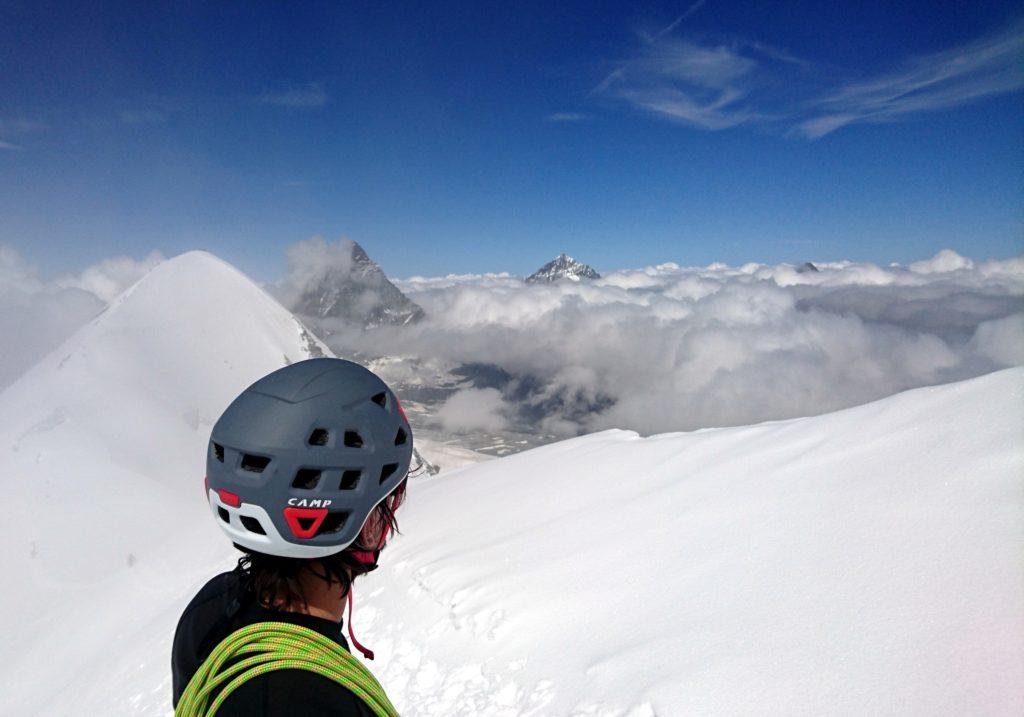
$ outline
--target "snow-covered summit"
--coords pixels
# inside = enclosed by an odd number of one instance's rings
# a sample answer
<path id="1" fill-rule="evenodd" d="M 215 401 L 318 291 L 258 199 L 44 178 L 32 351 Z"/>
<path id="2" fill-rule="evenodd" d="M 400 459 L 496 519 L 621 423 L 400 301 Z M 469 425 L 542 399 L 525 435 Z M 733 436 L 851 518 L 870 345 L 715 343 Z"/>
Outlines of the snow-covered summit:
<path id="1" fill-rule="evenodd" d="M 191 497 L 203 470 L 204 445 L 213 421 L 236 394 L 259 377 L 290 362 L 320 355 L 327 349 L 288 312 L 239 271 L 209 253 L 193 251 L 159 264 L 107 308 L 0 395 L 0 472 L 4 499 L 18 503 L 42 492 L 49 496 L 46 511 L 13 513 L 0 527 L 5 545 L 13 548 L 3 559 L 19 562 L 34 554 L 60 552 L 69 559 L 63 571 L 84 578 L 102 573 L 106 561 L 123 562 L 124 557 L 111 554 L 111 541 L 99 540 L 113 529 L 138 529 L 142 543 L 172 516 L 176 497 Z M 101 506 L 120 506 L 117 519 L 104 520 L 90 514 Z M 64 543 L 69 534 L 79 539 Z"/>
<path id="2" fill-rule="evenodd" d="M 294 317 L 244 275 L 208 253 L 193 251 L 157 265 L 106 309 L 0 395 L 0 496 L 9 508 L 0 522 L 0 572 L 18 577 L 0 594 L 0 612 L 11 616 L 31 609 L 32 620 L 4 620 L 0 660 L 10 666 L 0 685 L 0 714 L 69 714 L 80 710 L 71 703 L 57 708 L 14 688 L 57 670 L 68 679 L 67 688 L 77 699 L 102 705 L 102 684 L 117 678 L 122 665 L 115 657 L 102 668 L 91 651 L 103 642 L 121 645 L 119 635 L 138 629 L 154 616 L 141 603 L 179 600 L 190 586 L 175 586 L 173 579 L 193 561 L 223 554 L 201 496 L 206 443 L 212 423 L 239 391 L 267 372 L 321 352 L 323 348 Z M 164 652 L 127 658 L 167 666 Z M 136 682 L 121 672 L 125 685 Z"/>
<path id="3" fill-rule="evenodd" d="M 577 281 L 588 279 L 600 279 L 600 274 L 590 266 L 577 261 L 563 252 L 524 280 L 528 283 L 553 282 L 562 279 Z"/>
<path id="4" fill-rule="evenodd" d="M 367 328 L 385 325 L 406 325 L 421 320 L 424 315 L 422 308 L 410 300 L 397 288 L 357 242 L 346 239 L 340 248 L 347 254 L 346 261 L 325 265 L 318 276 L 312 277 L 291 306 L 295 314 L 320 320 L 337 319 Z"/>

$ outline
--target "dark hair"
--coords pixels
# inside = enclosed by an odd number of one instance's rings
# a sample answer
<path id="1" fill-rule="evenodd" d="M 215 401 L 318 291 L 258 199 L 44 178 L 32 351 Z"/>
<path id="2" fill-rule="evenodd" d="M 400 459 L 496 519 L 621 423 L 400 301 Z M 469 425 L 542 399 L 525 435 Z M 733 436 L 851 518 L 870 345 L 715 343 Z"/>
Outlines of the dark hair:
<path id="1" fill-rule="evenodd" d="M 352 554 L 361 551 L 373 552 L 378 546 L 363 543 L 366 525 L 370 525 L 374 519 L 389 527 L 389 536 L 399 532 L 395 511 L 404 502 L 405 486 L 404 481 L 389 497 L 377 505 L 366 521 L 356 540 L 341 552 L 323 558 L 309 559 L 288 558 L 264 554 L 236 545 L 244 554 L 239 559 L 235 570 L 243 590 L 253 595 L 261 606 L 284 609 L 296 608 L 305 609 L 309 606 L 300 577 L 304 570 L 329 584 L 337 583 L 341 585 L 343 596 L 347 594 L 354 579 L 373 570 L 376 566 L 364 564 Z"/>

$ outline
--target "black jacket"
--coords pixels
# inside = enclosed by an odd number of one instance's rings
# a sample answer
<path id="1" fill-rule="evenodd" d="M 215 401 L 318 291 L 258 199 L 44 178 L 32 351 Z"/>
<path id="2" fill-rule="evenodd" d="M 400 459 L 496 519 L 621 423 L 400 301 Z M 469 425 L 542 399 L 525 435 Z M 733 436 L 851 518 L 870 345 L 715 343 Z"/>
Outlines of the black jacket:
<path id="1" fill-rule="evenodd" d="M 348 645 L 341 633 L 342 623 L 303 614 L 273 611 L 262 607 L 241 589 L 237 575 L 229 572 L 218 575 L 209 581 L 189 603 L 178 623 L 172 649 L 173 700 L 175 707 L 191 677 L 220 641 L 234 631 L 249 624 L 265 621 L 277 621 L 297 624 L 319 632 L 348 650 Z M 322 676 L 303 670 L 280 670 L 256 677 L 236 689 L 225 701 L 217 713 L 218 717 L 375 717 L 369 708 L 349 690 Z"/>

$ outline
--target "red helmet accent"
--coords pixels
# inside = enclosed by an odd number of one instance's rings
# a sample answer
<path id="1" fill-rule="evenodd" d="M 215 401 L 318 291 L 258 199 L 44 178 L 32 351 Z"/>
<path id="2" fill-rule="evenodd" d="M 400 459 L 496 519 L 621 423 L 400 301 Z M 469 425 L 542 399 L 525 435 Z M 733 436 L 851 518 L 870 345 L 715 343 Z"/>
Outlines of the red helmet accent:
<path id="1" fill-rule="evenodd" d="M 285 519 L 296 538 L 307 539 L 314 537 L 329 512 L 327 508 L 308 508 L 288 507 L 283 510 Z"/>
<path id="2" fill-rule="evenodd" d="M 239 495 L 224 489 L 218 489 L 218 495 L 221 501 L 226 505 L 233 507 L 239 507 L 241 503 L 240 497 Z"/>
<path id="3" fill-rule="evenodd" d="M 408 423 L 408 419 L 400 401 L 396 395 L 395 400 L 398 411 L 405 422 Z"/>

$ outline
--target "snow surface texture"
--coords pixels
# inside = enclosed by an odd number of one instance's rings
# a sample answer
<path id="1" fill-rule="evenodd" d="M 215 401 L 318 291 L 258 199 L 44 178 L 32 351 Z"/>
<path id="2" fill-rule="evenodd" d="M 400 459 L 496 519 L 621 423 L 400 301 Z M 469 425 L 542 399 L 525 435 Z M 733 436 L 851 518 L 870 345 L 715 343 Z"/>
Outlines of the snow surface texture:
<path id="1" fill-rule="evenodd" d="M 385 551 L 380 569 L 357 583 L 355 628 L 379 656 L 371 665 L 403 715 L 467 715 L 887 714 L 1016 715 L 1024 712 L 1024 493 L 1023 369 L 1016 368 L 955 384 L 916 390 L 834 414 L 752 426 L 640 437 L 631 431 L 604 431 L 414 482 L 400 518 L 403 534 Z M 0 474 L 8 513 L 1 525 L 3 574 L 16 576 L 1 593 L 0 715 L 170 715 L 169 649 L 179 612 L 202 583 L 235 560 L 200 495 L 209 425 L 240 389 L 262 374 L 310 354 L 309 339 L 291 316 L 238 272 L 205 253 L 190 253 L 162 264 L 0 396 Z"/>

